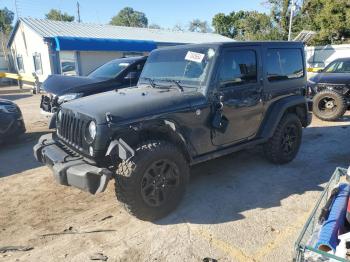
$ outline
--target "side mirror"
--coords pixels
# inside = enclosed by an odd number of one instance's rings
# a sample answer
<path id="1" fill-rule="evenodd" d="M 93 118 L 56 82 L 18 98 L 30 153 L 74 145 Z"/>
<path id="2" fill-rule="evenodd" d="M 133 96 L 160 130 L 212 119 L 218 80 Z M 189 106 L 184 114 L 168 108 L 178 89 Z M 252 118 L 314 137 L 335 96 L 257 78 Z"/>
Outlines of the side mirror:
<path id="1" fill-rule="evenodd" d="M 124 78 L 126 80 L 133 80 L 137 79 L 138 75 L 138 73 L 134 71 L 132 71 L 128 73 Z"/>

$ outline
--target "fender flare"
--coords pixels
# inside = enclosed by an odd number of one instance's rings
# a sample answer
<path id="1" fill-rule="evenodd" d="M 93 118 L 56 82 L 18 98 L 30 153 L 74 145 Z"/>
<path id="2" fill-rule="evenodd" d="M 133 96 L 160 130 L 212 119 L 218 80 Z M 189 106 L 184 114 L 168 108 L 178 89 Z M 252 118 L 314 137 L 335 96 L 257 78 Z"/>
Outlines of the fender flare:
<path id="1" fill-rule="evenodd" d="M 193 149 L 186 140 L 177 123 L 170 119 L 153 120 L 146 121 L 129 125 L 129 126 L 123 130 L 132 129 L 136 134 L 141 133 L 146 130 L 158 132 L 161 130 L 165 131 L 166 130 L 165 134 L 166 134 L 181 141 L 182 145 L 181 149 L 185 149 L 189 161 L 192 161 Z M 127 141 L 127 137 L 117 136 L 111 141 L 106 152 L 106 156 L 112 157 L 114 155 L 118 157 L 123 160 L 129 159 L 135 155 L 135 149 Z"/>
<path id="2" fill-rule="evenodd" d="M 299 105 L 304 107 L 306 120 L 305 118 L 306 127 L 308 122 L 308 106 L 307 101 L 305 97 L 299 96 L 290 96 L 279 100 L 272 104 L 265 115 L 267 117 L 263 121 L 262 127 L 259 133 L 259 137 L 268 139 L 272 137 L 277 126 L 284 114 L 288 109 Z"/>

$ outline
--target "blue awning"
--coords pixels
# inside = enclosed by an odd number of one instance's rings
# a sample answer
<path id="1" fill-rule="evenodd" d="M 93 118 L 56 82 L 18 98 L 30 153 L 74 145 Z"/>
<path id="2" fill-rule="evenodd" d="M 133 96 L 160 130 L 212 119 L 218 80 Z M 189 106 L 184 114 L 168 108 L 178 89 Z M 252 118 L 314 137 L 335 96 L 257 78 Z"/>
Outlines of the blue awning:
<path id="1" fill-rule="evenodd" d="M 79 37 L 66 37 L 58 36 L 54 38 L 55 42 L 55 47 L 54 47 L 56 51 L 92 51 L 127 51 L 144 52 L 148 52 L 153 50 L 157 48 L 157 44 L 153 41 L 118 39 L 87 38 Z"/>

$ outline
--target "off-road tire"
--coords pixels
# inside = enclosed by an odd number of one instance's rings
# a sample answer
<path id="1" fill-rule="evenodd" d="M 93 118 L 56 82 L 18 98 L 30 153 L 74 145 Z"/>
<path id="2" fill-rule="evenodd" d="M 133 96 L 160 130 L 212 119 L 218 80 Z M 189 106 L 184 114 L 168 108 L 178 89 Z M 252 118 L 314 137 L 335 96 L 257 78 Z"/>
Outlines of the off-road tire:
<path id="1" fill-rule="evenodd" d="M 341 94 L 337 92 L 330 90 L 325 90 L 316 94 L 313 99 L 313 113 L 320 119 L 326 121 L 334 121 L 342 117 L 345 113 L 347 109 L 347 104 L 344 95 Z M 336 106 L 336 107 L 333 112 L 331 109 L 328 113 L 326 110 L 322 110 L 321 106 L 324 102 L 323 101 L 328 98 L 333 99 Z"/>
<path id="2" fill-rule="evenodd" d="M 265 156 L 273 163 L 278 164 L 284 164 L 288 163 L 294 159 L 297 154 L 299 150 L 302 138 L 302 125 L 300 120 L 296 114 L 288 113 L 283 116 L 278 125 L 273 135 L 269 140 L 263 147 Z M 286 145 L 284 142 L 286 142 L 286 134 L 290 129 L 294 130 L 293 132 L 295 136 L 295 140 L 292 144 L 290 152 L 286 153 L 284 149 Z M 289 149 L 289 144 L 287 146 Z M 289 136 L 292 137 L 292 135 Z"/>
<path id="3" fill-rule="evenodd" d="M 133 157 L 120 163 L 117 168 L 115 180 L 115 190 L 117 199 L 124 204 L 127 211 L 131 214 L 142 220 L 149 221 L 154 221 L 166 216 L 176 208 L 184 195 L 189 178 L 189 167 L 188 163 L 179 149 L 173 144 L 163 141 L 153 141 L 146 141 L 138 146 Z M 177 186 L 171 189 L 164 203 L 156 207 L 147 203 L 143 195 L 142 186 L 148 180 L 147 171 L 160 161 L 164 160 L 169 161 L 175 168 L 178 174 Z"/>

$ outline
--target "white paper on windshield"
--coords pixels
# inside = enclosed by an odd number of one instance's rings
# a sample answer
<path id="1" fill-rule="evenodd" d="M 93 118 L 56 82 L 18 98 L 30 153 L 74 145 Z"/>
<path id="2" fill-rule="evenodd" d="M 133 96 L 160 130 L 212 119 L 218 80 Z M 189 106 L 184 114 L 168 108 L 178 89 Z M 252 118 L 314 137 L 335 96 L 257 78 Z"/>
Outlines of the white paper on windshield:
<path id="1" fill-rule="evenodd" d="M 129 63 L 120 63 L 119 66 L 124 67 L 126 67 L 130 65 Z"/>
<path id="2" fill-rule="evenodd" d="M 199 63 L 201 63 L 204 58 L 205 55 L 204 54 L 190 51 L 188 51 L 185 57 L 185 60 L 194 62 Z"/>

